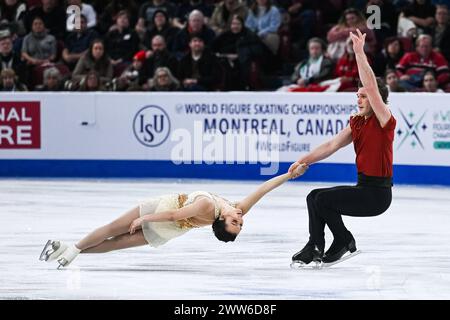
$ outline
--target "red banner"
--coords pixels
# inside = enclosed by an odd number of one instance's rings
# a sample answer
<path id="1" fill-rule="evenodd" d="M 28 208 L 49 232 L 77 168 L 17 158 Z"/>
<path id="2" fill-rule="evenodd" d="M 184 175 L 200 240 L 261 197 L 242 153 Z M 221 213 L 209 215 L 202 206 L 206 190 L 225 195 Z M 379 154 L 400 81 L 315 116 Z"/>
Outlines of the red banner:
<path id="1" fill-rule="evenodd" d="M 41 145 L 41 139 L 40 102 L 8 102 L 0 101 L 0 149 L 40 149 Z"/>

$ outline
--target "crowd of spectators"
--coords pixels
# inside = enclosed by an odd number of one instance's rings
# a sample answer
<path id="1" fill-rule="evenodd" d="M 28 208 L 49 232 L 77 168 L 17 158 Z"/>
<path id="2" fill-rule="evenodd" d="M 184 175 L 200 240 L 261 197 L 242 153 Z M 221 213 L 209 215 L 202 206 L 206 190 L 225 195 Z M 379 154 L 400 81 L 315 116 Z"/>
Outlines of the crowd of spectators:
<path id="1" fill-rule="evenodd" d="M 449 0 L 179 0 L 175 1 L 161 0 L 0 0 L 0 91 L 247 91 L 355 91 L 358 83 L 358 71 L 349 32 L 359 29 L 367 34 L 365 50 L 377 76 L 383 77 L 389 90 L 395 92 L 419 91 L 430 92 L 450 92 L 450 73 L 448 63 L 450 56 Z M 75 17 L 66 11 L 72 5 L 79 6 L 81 14 L 79 26 L 75 27 Z M 380 19 L 372 19 L 373 11 L 366 9 L 373 5 L 380 6 Z M 380 22 L 374 29 L 368 21 Z"/>

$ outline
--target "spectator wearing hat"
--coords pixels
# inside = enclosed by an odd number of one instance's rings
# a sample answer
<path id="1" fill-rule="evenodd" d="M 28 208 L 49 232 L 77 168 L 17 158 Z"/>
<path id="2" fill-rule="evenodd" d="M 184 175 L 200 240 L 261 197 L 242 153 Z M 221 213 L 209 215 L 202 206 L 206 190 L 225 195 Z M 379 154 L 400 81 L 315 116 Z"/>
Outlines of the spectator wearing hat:
<path id="1" fill-rule="evenodd" d="M 195 10 L 190 13 L 188 21 L 187 26 L 180 30 L 176 35 L 173 47 L 171 51 L 176 53 L 177 58 L 182 56 L 189 51 L 191 36 L 194 35 L 200 35 L 203 41 L 206 46 L 210 46 L 215 37 L 214 31 L 207 26 L 204 22 L 204 16 L 202 12 L 198 10 Z"/>
<path id="2" fill-rule="evenodd" d="M 0 73 L 0 91 L 16 92 L 17 91 L 28 91 L 26 86 L 24 84 L 20 83 L 17 76 L 16 75 L 15 71 L 13 69 L 5 68 L 7 69 L 3 69 Z"/>
<path id="3" fill-rule="evenodd" d="M 139 18 L 137 23 L 135 29 L 142 38 L 145 34 L 146 30 L 153 27 L 153 21 L 154 15 L 157 10 L 161 10 L 165 12 L 169 22 L 172 23 L 172 20 L 176 13 L 176 6 L 169 1 L 163 0 L 150 0 L 142 4 L 139 10 Z"/>
<path id="4" fill-rule="evenodd" d="M 152 24 L 147 31 L 144 38 L 143 43 L 145 47 L 150 48 L 152 39 L 157 35 L 160 35 L 164 37 L 166 43 L 168 48 L 172 48 L 175 37 L 179 30 L 178 28 L 171 26 L 169 17 L 166 11 L 159 9 L 154 12 L 152 20 Z"/>
<path id="5" fill-rule="evenodd" d="M 64 48 L 62 52 L 62 56 L 63 60 L 70 70 L 73 70 L 77 62 L 88 49 L 90 44 L 94 39 L 98 38 L 98 33 L 93 29 L 87 29 L 87 21 L 85 16 L 81 15 L 81 19 L 80 29 L 76 29 L 70 32 L 66 38 Z"/>
<path id="6" fill-rule="evenodd" d="M 114 91 L 137 91 L 142 90 L 141 82 L 140 80 L 142 76 L 142 70 L 143 64 L 146 58 L 146 53 L 144 50 L 140 50 L 134 55 L 132 64 L 127 67 L 119 77 L 113 80 L 113 83 L 116 85 L 113 88 Z"/>
<path id="7" fill-rule="evenodd" d="M 37 86 L 35 89 L 38 91 L 63 91 L 64 89 L 63 78 L 61 73 L 57 68 L 53 67 L 52 67 L 45 70 L 43 76 L 44 82 L 42 86 Z"/>
<path id="8" fill-rule="evenodd" d="M 202 35 L 192 35 L 189 44 L 190 52 L 185 55 L 180 61 L 179 68 L 178 77 L 182 83 L 183 87 L 186 91 L 211 91 L 216 89 L 221 80 L 221 71 L 219 63 L 216 57 L 209 50 L 205 49 L 205 42 L 201 36 Z"/>
<path id="9" fill-rule="evenodd" d="M 127 65 L 132 62 L 133 55 L 139 50 L 139 38 L 136 32 L 130 28 L 128 12 L 122 11 L 117 14 L 115 28 L 114 28 L 106 34 L 105 41 L 105 47 L 111 59 L 111 63 L 115 66 L 123 63 Z"/>
<path id="10" fill-rule="evenodd" d="M 148 79 L 152 78 L 156 69 L 160 67 L 168 67 L 172 73 L 176 73 L 178 69 L 178 62 L 174 55 L 169 52 L 166 45 L 165 39 L 161 35 L 157 35 L 152 38 L 151 44 L 151 50 L 146 51 L 146 58 L 144 62 L 143 70 L 141 80 L 141 85 L 149 80 Z"/>
<path id="11" fill-rule="evenodd" d="M 18 77 L 20 82 L 27 83 L 26 71 L 26 67 L 25 63 L 21 60 L 21 55 L 18 51 L 14 51 L 13 44 L 10 31 L 7 29 L 0 31 L 0 71 L 4 69 L 13 69 Z"/>

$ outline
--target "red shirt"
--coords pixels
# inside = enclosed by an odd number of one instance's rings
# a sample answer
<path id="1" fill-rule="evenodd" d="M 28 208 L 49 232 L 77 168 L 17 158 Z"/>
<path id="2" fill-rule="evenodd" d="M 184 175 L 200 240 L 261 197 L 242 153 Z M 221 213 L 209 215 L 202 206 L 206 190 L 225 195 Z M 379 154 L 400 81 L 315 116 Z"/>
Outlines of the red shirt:
<path id="1" fill-rule="evenodd" d="M 400 77 L 405 74 L 410 75 L 420 74 L 430 69 L 436 73 L 436 79 L 440 85 L 444 85 L 449 81 L 450 77 L 448 63 L 444 56 L 437 52 L 432 51 L 427 58 L 422 58 L 417 52 L 413 52 L 405 53 L 404 55 L 396 66 L 398 76 Z"/>
<path id="2" fill-rule="evenodd" d="M 362 173 L 368 176 L 385 177 L 392 177 L 393 173 L 393 149 L 394 131 L 396 124 L 396 119 L 392 116 L 383 129 L 374 114 L 367 119 L 362 116 L 353 116 L 350 120 L 350 125 L 352 133 L 352 139 L 356 155 L 356 164 L 358 173 Z"/>

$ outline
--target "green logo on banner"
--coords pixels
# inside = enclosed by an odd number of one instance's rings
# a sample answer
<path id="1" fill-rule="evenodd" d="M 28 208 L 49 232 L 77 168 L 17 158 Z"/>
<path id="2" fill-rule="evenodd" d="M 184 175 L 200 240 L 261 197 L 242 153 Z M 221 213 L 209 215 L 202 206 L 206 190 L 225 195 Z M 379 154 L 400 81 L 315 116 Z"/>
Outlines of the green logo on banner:
<path id="1" fill-rule="evenodd" d="M 434 148 L 437 149 L 450 149 L 450 141 L 435 141 L 434 144 Z"/>

